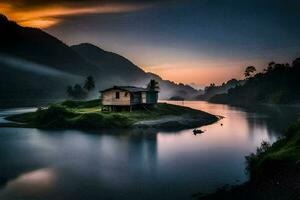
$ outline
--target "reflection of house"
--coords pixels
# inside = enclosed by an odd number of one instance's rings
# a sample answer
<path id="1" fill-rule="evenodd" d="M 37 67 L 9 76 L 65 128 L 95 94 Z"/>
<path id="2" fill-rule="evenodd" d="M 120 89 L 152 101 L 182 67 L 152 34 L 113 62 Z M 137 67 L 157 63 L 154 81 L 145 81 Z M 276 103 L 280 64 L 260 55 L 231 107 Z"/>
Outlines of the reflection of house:
<path id="1" fill-rule="evenodd" d="M 107 107 L 110 111 L 125 110 L 125 109 L 130 110 L 134 108 L 138 108 L 155 105 L 157 103 L 158 99 L 158 91 L 149 89 L 136 87 L 132 86 L 115 86 L 102 91 L 101 92 L 102 98 L 102 102 L 103 106 Z"/>

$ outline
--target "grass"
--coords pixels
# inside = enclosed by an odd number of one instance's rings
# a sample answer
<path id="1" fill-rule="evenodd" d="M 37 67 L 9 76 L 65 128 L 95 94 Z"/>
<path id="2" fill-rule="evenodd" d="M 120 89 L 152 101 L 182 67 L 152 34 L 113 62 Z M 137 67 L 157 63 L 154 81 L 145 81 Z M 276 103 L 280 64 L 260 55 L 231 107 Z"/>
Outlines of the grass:
<path id="1" fill-rule="evenodd" d="M 300 168 L 300 120 L 289 127 L 284 138 L 280 139 L 272 145 L 265 142 L 258 148 L 255 154 L 254 153 L 246 157 L 247 163 L 247 170 L 250 174 L 250 180 L 240 185 L 223 188 L 211 194 L 199 196 L 199 195 L 195 197 L 202 200 L 238 200 L 242 199 L 249 200 L 257 199 L 258 200 L 275 199 L 286 200 L 299 199 Z"/>
<path id="2" fill-rule="evenodd" d="M 51 105 L 46 109 L 39 109 L 35 112 L 20 114 L 7 117 L 8 120 L 15 122 L 22 123 L 18 126 L 45 128 L 72 128 L 87 129 L 110 128 L 118 127 L 119 128 L 130 127 L 135 123 L 144 120 L 149 120 L 158 119 L 162 117 L 169 116 L 187 115 L 190 117 L 203 117 L 203 119 L 210 118 L 210 120 L 216 117 L 204 112 L 186 107 L 179 106 L 162 103 L 157 104 L 154 108 L 143 110 L 139 110 L 131 112 L 101 112 L 102 105 L 101 105 L 99 100 L 83 101 L 72 101 L 68 100 L 61 103 Z"/>
<path id="3" fill-rule="evenodd" d="M 265 143 L 262 143 L 262 147 L 258 148 L 256 154 L 252 154 L 246 157 L 248 167 L 247 168 L 252 178 L 253 177 L 257 177 L 263 175 L 267 171 L 269 166 L 275 163 L 295 163 L 300 160 L 300 120 L 299 120 L 287 129 L 285 137 L 279 140 L 272 145 L 269 145 Z"/>
<path id="4" fill-rule="evenodd" d="M 68 109 L 71 111 L 79 113 L 83 113 L 100 112 L 102 107 L 102 106 L 99 99 L 94 99 L 96 100 L 84 101 L 79 101 L 67 100 L 57 105 L 60 105 L 67 109 Z"/>
<path id="5" fill-rule="evenodd" d="M 81 101 L 67 100 L 59 104 L 68 108 L 75 108 L 79 109 L 83 108 L 81 109 L 92 108 L 101 107 L 100 101 L 99 99 L 95 99 L 93 100 L 85 101 Z"/>

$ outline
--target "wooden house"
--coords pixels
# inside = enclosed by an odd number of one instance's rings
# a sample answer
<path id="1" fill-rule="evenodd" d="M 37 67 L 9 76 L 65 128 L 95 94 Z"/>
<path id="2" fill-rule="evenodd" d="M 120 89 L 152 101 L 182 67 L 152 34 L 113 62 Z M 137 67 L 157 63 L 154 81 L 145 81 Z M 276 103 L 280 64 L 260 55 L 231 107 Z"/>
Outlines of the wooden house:
<path id="1" fill-rule="evenodd" d="M 108 110 L 111 111 L 116 111 L 129 110 L 146 107 L 152 106 L 156 104 L 158 100 L 158 91 L 154 90 L 149 90 L 149 89 L 131 86 L 115 86 L 102 91 L 101 92 L 102 105 Z"/>

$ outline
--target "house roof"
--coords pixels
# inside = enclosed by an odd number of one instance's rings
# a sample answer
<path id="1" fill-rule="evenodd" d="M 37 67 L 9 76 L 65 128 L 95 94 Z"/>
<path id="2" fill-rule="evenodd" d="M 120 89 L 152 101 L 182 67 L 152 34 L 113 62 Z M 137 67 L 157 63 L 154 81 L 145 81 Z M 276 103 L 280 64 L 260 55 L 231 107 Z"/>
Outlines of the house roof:
<path id="1" fill-rule="evenodd" d="M 146 92 L 150 90 L 146 88 L 137 87 L 133 86 L 113 86 L 113 87 L 100 91 L 101 92 L 109 91 L 110 90 L 117 89 L 126 91 L 131 92 Z"/>

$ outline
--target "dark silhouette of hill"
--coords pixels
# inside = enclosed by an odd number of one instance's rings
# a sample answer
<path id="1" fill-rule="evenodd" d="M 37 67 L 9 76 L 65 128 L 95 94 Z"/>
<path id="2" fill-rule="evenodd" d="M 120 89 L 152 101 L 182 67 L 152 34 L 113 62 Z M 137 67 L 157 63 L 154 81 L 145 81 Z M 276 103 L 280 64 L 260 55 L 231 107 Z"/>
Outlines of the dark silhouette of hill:
<path id="1" fill-rule="evenodd" d="M 117 75 L 124 78 L 135 78 L 140 76 L 142 78 L 146 76 L 145 72 L 126 58 L 122 56 L 112 52 L 108 52 L 94 45 L 87 43 L 81 43 L 83 44 L 75 45 L 74 45 L 70 47 L 89 62 L 101 69 L 104 72 L 109 75 Z"/>
<path id="2" fill-rule="evenodd" d="M 81 82 L 89 75 L 93 75 L 96 82 L 96 87 L 98 90 L 115 85 L 133 85 L 144 86 L 153 78 L 159 82 L 161 89 L 160 98 L 166 98 L 181 93 L 189 94 L 191 97 L 197 95 L 197 90 L 187 85 L 179 84 L 170 81 L 166 81 L 154 74 L 145 72 L 126 58 L 117 54 L 103 50 L 91 44 L 81 44 L 70 47 L 51 35 L 39 29 L 19 26 L 16 22 L 10 21 L 4 16 L 0 14 L 0 85 L 0 99 L 25 98 L 65 98 L 66 86 Z M 96 89 L 94 95 L 98 95 Z"/>
<path id="3" fill-rule="evenodd" d="M 175 95 L 183 96 L 188 99 L 194 98 L 200 93 L 189 85 L 181 84 L 177 84 L 171 81 L 165 80 L 155 74 L 151 73 L 147 73 L 134 64 L 130 61 L 124 57 L 115 53 L 106 51 L 94 45 L 87 43 L 71 46 L 71 48 L 88 61 L 102 70 L 106 78 L 103 81 L 102 86 L 108 86 L 112 84 L 111 80 L 118 81 L 119 84 L 128 84 L 128 83 L 144 87 L 152 78 L 159 82 L 159 85 L 162 92 L 163 93 L 159 95 L 163 98 L 168 98 Z"/>
<path id="4" fill-rule="evenodd" d="M 0 99 L 10 99 L 14 100 L 19 98 L 26 99 L 31 98 L 29 99 L 59 98 L 64 96 L 66 85 L 72 83 L 81 76 L 85 76 L 93 72 L 97 71 L 97 67 L 92 65 L 82 58 L 74 51 L 66 45 L 54 37 L 46 33 L 39 29 L 22 27 L 12 21 L 9 21 L 5 16 L 0 15 L 0 87 Z"/>
<path id="5" fill-rule="evenodd" d="M 272 62 L 270 62 L 268 67 L 261 73 L 259 73 L 252 77 L 248 78 L 244 85 L 229 89 L 228 94 L 220 94 L 215 96 L 210 99 L 210 101 L 218 103 L 226 103 L 230 104 L 243 105 L 259 103 L 291 104 L 299 104 L 300 100 L 300 88 L 299 90 L 300 82 L 300 58 L 295 59 L 292 64 L 279 64 Z"/>
<path id="6" fill-rule="evenodd" d="M 235 88 L 236 86 L 243 85 L 245 81 L 244 80 L 240 80 L 232 79 L 226 82 L 221 85 L 216 85 L 213 83 L 206 87 L 205 86 L 204 94 L 197 97 L 197 99 L 202 100 L 208 100 L 214 96 L 218 94 L 222 94 L 227 93 L 229 89 Z"/>
<path id="7" fill-rule="evenodd" d="M 8 21 L 5 16 L 0 16 L 0 30 L 1 34 L 0 41 L 0 54 L 7 54 L 27 60 L 38 64 L 42 64 L 60 70 L 74 74 L 87 76 L 91 73 L 97 72 L 98 69 L 82 58 L 74 51 L 65 44 L 56 38 L 39 29 L 35 28 L 31 28 L 25 27 L 20 26 L 14 22 Z"/>

